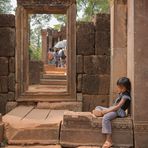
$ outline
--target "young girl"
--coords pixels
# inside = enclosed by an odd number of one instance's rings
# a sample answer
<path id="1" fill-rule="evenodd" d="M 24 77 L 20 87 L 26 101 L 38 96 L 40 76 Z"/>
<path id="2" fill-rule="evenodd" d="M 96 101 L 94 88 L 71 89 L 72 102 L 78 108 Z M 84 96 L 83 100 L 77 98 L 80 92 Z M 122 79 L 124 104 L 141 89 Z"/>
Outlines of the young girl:
<path id="1" fill-rule="evenodd" d="M 102 123 L 102 133 L 106 135 L 106 140 L 102 148 L 109 148 L 113 145 L 112 140 L 111 133 L 112 135 L 111 124 L 111 120 L 112 120 L 118 117 L 122 117 L 122 118 L 126 116 L 126 115 L 125 111 L 129 108 L 131 100 L 130 92 L 131 90 L 131 84 L 129 79 L 125 77 L 121 77 L 117 82 L 117 88 L 118 96 L 115 101 L 113 105 L 114 106 L 112 106 L 108 108 L 103 107 L 99 106 L 97 106 L 93 112 L 94 115 L 99 117 L 103 116 Z"/>

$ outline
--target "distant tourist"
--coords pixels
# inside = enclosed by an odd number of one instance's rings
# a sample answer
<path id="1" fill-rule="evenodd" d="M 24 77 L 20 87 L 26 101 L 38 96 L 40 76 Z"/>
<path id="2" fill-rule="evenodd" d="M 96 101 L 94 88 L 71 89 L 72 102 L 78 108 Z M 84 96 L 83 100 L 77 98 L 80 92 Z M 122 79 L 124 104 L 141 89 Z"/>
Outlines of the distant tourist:
<path id="1" fill-rule="evenodd" d="M 52 48 L 49 48 L 48 53 L 48 64 L 55 64 L 54 56 L 54 52 L 53 52 Z"/>
<path id="2" fill-rule="evenodd" d="M 55 62 L 56 67 L 60 67 L 61 66 L 60 63 L 59 49 L 60 50 L 59 48 L 55 48 L 54 56 Z"/>
<path id="3" fill-rule="evenodd" d="M 61 67 L 66 67 L 66 56 L 64 50 L 66 49 L 61 49 L 60 51 L 59 49 L 60 62 Z"/>
<path id="4" fill-rule="evenodd" d="M 129 108 L 131 100 L 131 94 L 130 96 L 131 88 L 131 84 L 129 79 L 125 77 L 121 77 L 117 82 L 117 88 L 118 96 L 115 100 L 114 104 L 111 107 L 107 108 L 100 106 L 98 106 L 92 111 L 95 116 L 99 117 L 103 117 L 102 122 L 102 133 L 106 135 L 106 140 L 102 148 L 109 148 L 114 145 L 113 144 L 111 134 L 112 134 L 111 121 L 112 120 L 118 117 L 120 117 L 122 118 L 126 116 L 126 112 L 125 111 Z"/>

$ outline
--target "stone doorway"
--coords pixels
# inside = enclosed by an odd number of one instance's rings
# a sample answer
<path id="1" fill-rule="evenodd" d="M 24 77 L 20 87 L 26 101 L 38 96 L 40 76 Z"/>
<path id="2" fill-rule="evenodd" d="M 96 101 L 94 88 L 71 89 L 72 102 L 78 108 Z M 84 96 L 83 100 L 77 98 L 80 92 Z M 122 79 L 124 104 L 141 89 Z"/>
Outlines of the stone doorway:
<path id="1" fill-rule="evenodd" d="M 76 99 L 76 70 L 76 4 L 74 0 L 64 1 L 44 1 L 40 0 L 36 1 L 32 1 L 26 0 L 28 1 L 17 0 L 17 5 L 18 3 L 16 14 L 16 43 L 17 41 L 16 50 L 16 83 L 17 81 L 16 93 L 18 101 L 56 101 L 68 101 Z M 35 86 L 29 85 L 31 80 L 29 76 L 31 73 L 33 78 L 38 75 L 40 78 L 40 68 L 41 64 L 37 63 L 29 62 L 29 55 L 28 48 L 29 44 L 28 42 L 29 38 L 28 33 L 29 35 L 29 29 L 28 24 L 29 14 L 46 14 L 61 14 L 66 15 L 67 19 L 66 29 L 67 47 L 68 48 L 67 55 L 67 62 L 68 64 L 66 69 L 64 68 L 60 69 L 53 66 L 47 64 L 46 57 L 46 53 L 42 52 L 42 57 L 43 65 L 41 82 L 45 84 L 47 80 L 51 82 L 52 78 L 57 78 L 59 79 L 51 83 L 59 85 L 61 86 L 57 88 L 47 86 L 37 85 Z M 38 65 L 38 72 L 33 71 L 33 67 L 35 64 Z M 42 39 L 45 33 L 42 29 Z M 33 73 L 29 72 L 32 70 Z M 52 72 L 52 76 L 50 75 Z M 42 49 L 43 50 L 44 46 Z"/>
<path id="2" fill-rule="evenodd" d="M 29 22 L 28 20 L 29 26 L 29 84 L 27 92 L 28 93 L 32 92 L 33 93 L 40 93 L 38 92 L 47 93 L 66 93 L 67 91 L 67 69 L 68 65 L 67 61 L 68 57 L 67 54 L 68 50 L 67 45 L 67 28 L 66 30 L 67 24 L 67 18 L 65 14 L 29 14 Z M 59 17 L 63 19 L 62 23 L 57 25 L 57 24 L 55 16 Z M 51 22 L 52 19 L 52 24 Z"/>

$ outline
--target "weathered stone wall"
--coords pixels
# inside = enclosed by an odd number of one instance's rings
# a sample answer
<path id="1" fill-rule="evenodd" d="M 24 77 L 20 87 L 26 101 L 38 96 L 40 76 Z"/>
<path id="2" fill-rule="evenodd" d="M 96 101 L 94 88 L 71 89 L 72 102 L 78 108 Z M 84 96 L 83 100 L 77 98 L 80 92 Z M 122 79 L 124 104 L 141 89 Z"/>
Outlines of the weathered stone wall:
<path id="1" fill-rule="evenodd" d="M 77 93 L 83 95 L 81 95 L 83 104 L 83 111 L 91 111 L 96 105 L 108 106 L 109 99 L 110 77 L 110 16 L 107 14 L 98 14 L 95 19 L 95 23 L 93 23 L 81 22 L 77 23 Z"/>
<path id="2" fill-rule="evenodd" d="M 0 113 L 5 113 L 5 108 L 7 101 L 14 101 L 15 99 L 15 19 L 14 15 L 8 15 L 0 14 Z"/>
<path id="3" fill-rule="evenodd" d="M 29 64 L 29 83 L 30 85 L 35 84 L 40 84 L 40 76 L 42 71 L 43 73 L 43 62 L 41 61 L 30 61 Z"/>

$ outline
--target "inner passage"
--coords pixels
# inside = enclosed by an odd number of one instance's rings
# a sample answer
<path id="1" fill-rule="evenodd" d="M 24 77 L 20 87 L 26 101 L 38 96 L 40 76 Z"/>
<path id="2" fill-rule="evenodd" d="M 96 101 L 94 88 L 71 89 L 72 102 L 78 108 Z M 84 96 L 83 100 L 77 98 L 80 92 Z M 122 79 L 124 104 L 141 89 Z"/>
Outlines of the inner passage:
<path id="1" fill-rule="evenodd" d="M 66 25 L 66 15 L 36 14 L 30 14 L 29 17 L 28 21 L 29 27 L 29 86 L 27 92 L 45 92 L 56 93 L 67 92 L 67 52 L 68 48 L 67 50 Z"/>

